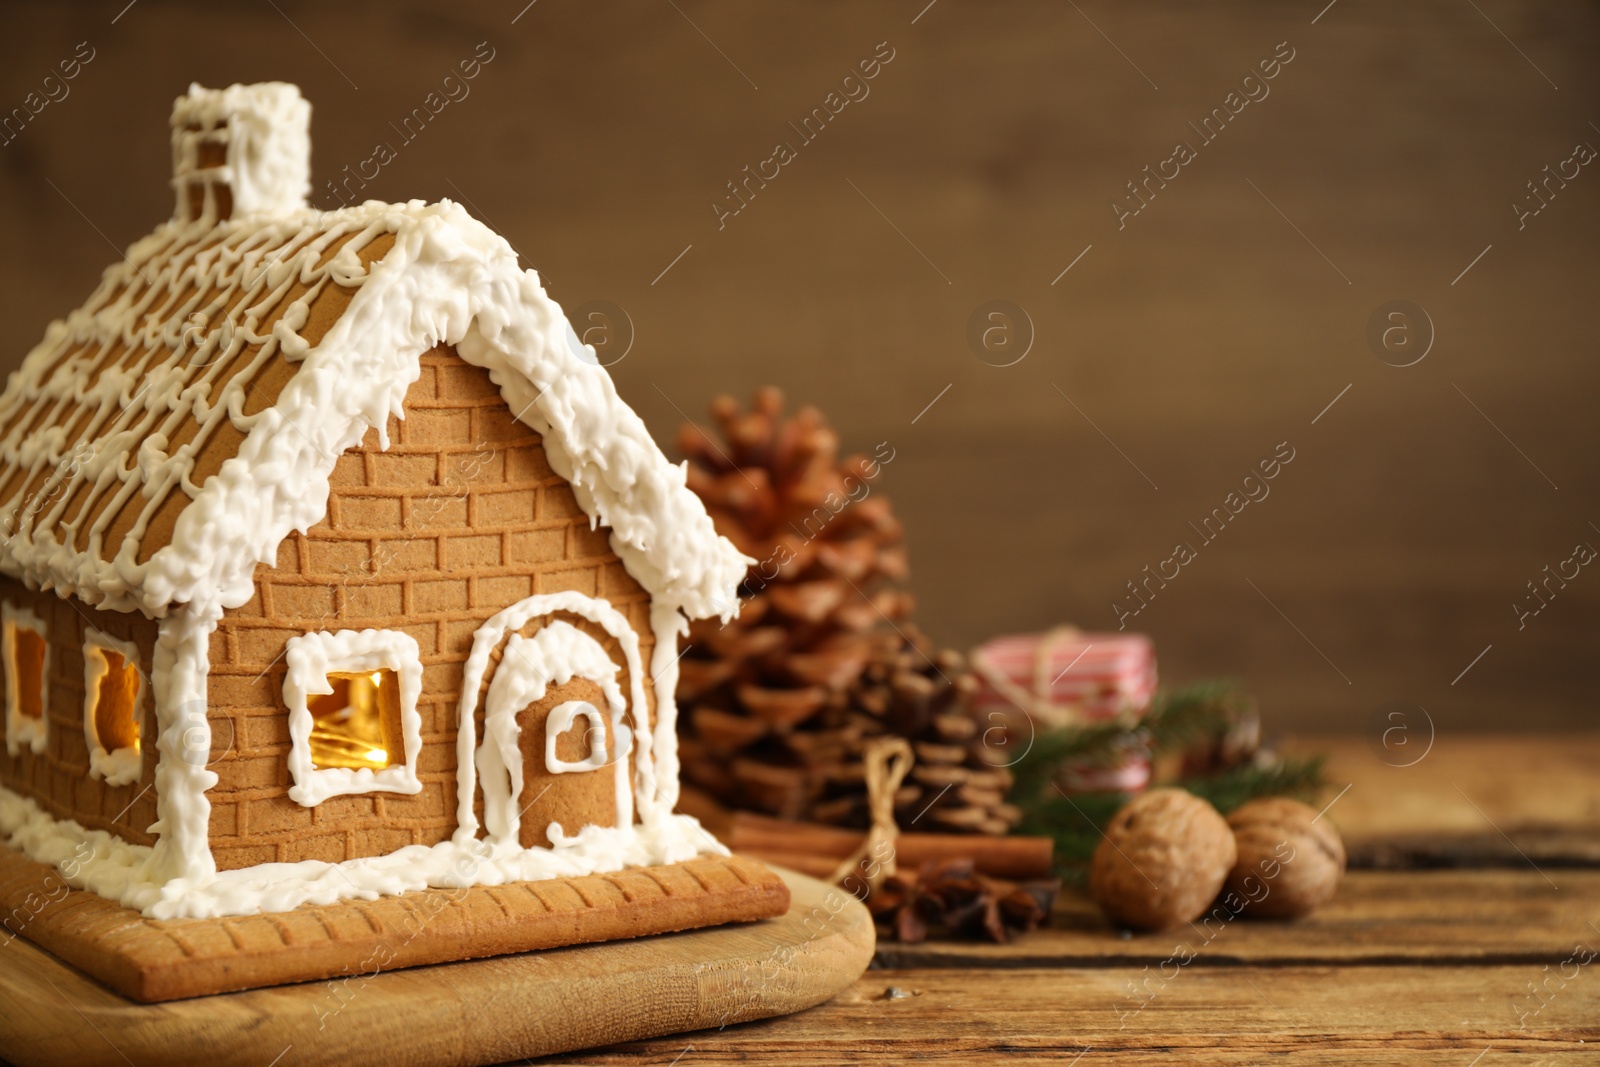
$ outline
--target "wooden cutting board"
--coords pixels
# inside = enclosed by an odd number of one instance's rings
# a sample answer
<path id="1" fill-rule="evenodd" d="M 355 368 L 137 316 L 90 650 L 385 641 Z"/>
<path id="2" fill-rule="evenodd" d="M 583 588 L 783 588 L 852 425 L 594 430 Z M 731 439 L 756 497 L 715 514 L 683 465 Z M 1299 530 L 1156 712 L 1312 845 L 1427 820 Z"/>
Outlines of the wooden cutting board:
<path id="1" fill-rule="evenodd" d="M 491 1064 L 606 1044 L 704 1029 L 795 1012 L 823 1002 L 852 984 L 870 962 L 876 938 L 866 908 L 838 890 L 806 876 L 780 871 L 793 894 L 789 914 L 777 919 L 647 938 L 389 972 L 331 982 L 316 982 L 149 1005 L 128 1001 L 22 938 L 0 948 L 0 1050 L 16 1067 L 68 1063 L 88 1065 L 204 1064 L 208 1067 L 329 1064 L 398 1067 Z"/>

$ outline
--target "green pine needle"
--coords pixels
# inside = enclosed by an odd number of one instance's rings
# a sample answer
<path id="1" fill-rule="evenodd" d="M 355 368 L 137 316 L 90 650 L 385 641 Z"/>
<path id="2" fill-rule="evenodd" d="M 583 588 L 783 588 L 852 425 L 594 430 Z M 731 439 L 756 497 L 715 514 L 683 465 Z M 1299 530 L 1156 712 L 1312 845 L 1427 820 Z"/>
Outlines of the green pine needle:
<path id="1" fill-rule="evenodd" d="M 1315 799 L 1326 783 L 1323 775 L 1324 755 L 1300 759 L 1284 759 L 1265 767 L 1242 766 L 1216 776 L 1185 779 L 1177 785 L 1207 800 L 1224 815 L 1251 800 L 1266 796 L 1289 796 L 1309 802 Z"/>
<path id="2" fill-rule="evenodd" d="M 1250 708 L 1251 702 L 1236 682 L 1228 680 L 1198 682 L 1173 694 L 1159 693 L 1142 723 L 1150 738 L 1153 751 L 1159 753 L 1184 750 L 1205 739 L 1219 737 Z"/>

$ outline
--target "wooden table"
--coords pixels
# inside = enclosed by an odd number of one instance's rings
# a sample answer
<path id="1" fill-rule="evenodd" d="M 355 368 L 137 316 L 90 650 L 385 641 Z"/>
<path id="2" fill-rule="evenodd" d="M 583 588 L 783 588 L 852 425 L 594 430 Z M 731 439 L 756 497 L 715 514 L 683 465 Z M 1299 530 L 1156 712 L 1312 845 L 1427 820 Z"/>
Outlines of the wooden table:
<path id="1" fill-rule="evenodd" d="M 547 1061 L 598 1064 L 768 1061 L 790 1065 L 1021 1060 L 1083 1064 L 1437 1064 L 1452 1067 L 1594 1063 L 1600 1048 L 1600 734 L 1559 737 L 1443 737 L 1412 767 L 1356 738 L 1305 742 L 1298 749 L 1330 752 L 1330 813 L 1346 836 L 1354 864 L 1334 902 L 1307 920 L 1290 925 L 1235 922 L 1206 937 L 1190 927 L 1160 935 L 1119 936 L 1078 893 L 1063 896 L 1051 927 L 1006 946 L 959 943 L 879 947 L 876 964 L 846 993 L 820 1007 L 786 1018 L 613 1047 Z M 1197 953 L 1186 967 L 1169 961 L 1183 944 Z"/>

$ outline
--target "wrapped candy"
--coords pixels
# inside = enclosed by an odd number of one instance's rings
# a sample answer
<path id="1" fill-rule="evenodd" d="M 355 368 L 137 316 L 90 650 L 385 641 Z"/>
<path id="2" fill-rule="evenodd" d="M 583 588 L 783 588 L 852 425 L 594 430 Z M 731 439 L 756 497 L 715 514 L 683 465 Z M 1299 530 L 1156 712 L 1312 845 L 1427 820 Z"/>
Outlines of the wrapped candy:
<path id="1" fill-rule="evenodd" d="M 1148 709 L 1157 689 L 1157 673 L 1152 641 L 1145 635 L 1133 633 L 1085 633 L 1065 625 L 1040 634 L 995 637 L 973 651 L 970 664 L 982 683 L 975 698 L 976 710 L 989 721 L 1004 724 L 1020 756 L 1034 734 L 1120 720 L 1132 728 Z M 1150 777 L 1150 755 L 1130 732 L 1128 744 L 1119 747 L 1114 758 L 1064 763 L 1056 775 L 1057 784 L 1067 793 L 1110 791 L 1136 792 L 1144 788 Z"/>

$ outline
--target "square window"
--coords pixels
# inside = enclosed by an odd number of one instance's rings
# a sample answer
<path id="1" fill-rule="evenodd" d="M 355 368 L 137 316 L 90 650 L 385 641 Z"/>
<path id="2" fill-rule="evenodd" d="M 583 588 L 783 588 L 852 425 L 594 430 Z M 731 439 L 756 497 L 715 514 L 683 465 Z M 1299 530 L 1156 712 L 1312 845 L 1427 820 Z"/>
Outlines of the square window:
<path id="1" fill-rule="evenodd" d="M 84 649 L 85 671 L 84 730 L 90 756 L 90 776 L 104 779 L 111 786 L 127 785 L 138 780 L 142 769 L 140 722 L 144 684 L 136 645 L 91 628 L 87 631 Z"/>
<path id="2" fill-rule="evenodd" d="M 44 621 L 31 611 L 8 604 L 0 605 L 0 655 L 4 662 L 6 686 L 6 747 L 9 755 L 16 756 L 24 744 L 35 754 L 42 753 L 46 746 L 48 731 L 46 685 L 50 657 Z"/>
<path id="3" fill-rule="evenodd" d="M 404 747 L 400 720 L 398 676 L 393 668 L 383 668 L 372 672 L 354 673 L 333 672 L 327 675 L 330 693 L 309 695 L 307 703 L 313 722 L 309 741 L 312 765 L 317 769 L 343 768 L 380 770 L 404 762 Z"/>
<path id="4" fill-rule="evenodd" d="M 302 805 L 312 806 L 331 796 L 387 791 L 414 795 L 422 789 L 416 773 L 421 723 L 417 708 L 422 676 L 419 648 L 414 638 L 400 631 L 379 630 L 308 633 L 288 640 L 285 657 L 289 668 L 283 691 L 292 742 L 288 765 L 294 781 L 288 796 Z"/>

